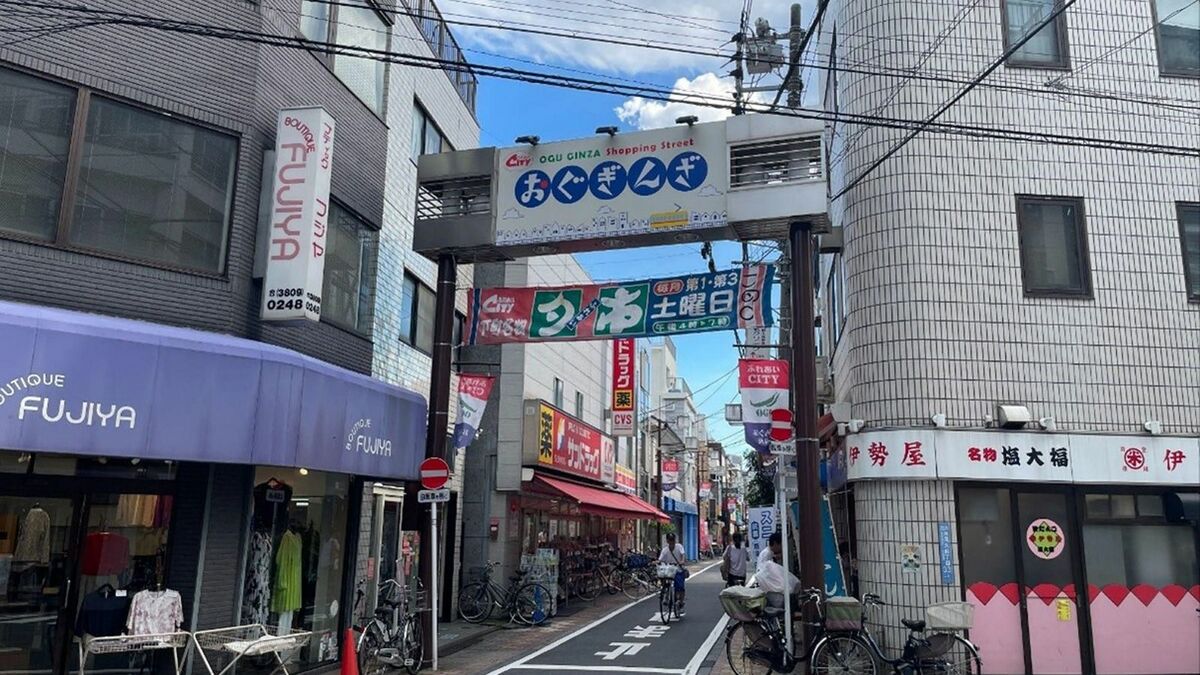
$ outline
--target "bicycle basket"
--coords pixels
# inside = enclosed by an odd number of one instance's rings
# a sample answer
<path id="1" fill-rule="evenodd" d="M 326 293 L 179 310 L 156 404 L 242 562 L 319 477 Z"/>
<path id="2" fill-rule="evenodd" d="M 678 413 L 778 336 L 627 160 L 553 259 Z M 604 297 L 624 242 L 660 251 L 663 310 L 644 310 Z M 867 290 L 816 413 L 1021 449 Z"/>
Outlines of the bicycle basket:
<path id="1" fill-rule="evenodd" d="M 629 569 L 637 569 L 646 567 L 649 563 L 649 559 L 647 556 L 640 554 L 629 554 L 626 559 L 626 567 Z"/>
<path id="2" fill-rule="evenodd" d="M 761 613 L 766 603 L 766 594 L 763 589 L 739 586 L 733 586 L 720 591 L 720 602 L 725 613 L 735 620 L 741 622 L 754 622 Z"/>
<path id="3" fill-rule="evenodd" d="M 913 653 L 914 658 L 920 660 L 938 659 L 951 652 L 955 645 L 955 640 L 951 634 L 940 633 L 931 635 L 921 640 Z"/>
<path id="4" fill-rule="evenodd" d="M 972 628 L 974 607 L 971 603 L 965 602 L 952 601 L 935 604 L 926 609 L 926 624 L 929 629 L 938 630 L 967 630 Z"/>
<path id="5" fill-rule="evenodd" d="M 665 563 L 660 563 L 657 568 L 657 577 L 660 579 L 673 579 L 676 575 L 678 568 L 676 565 Z"/>
<path id="6" fill-rule="evenodd" d="M 825 629 L 833 631 L 856 631 L 862 629 L 862 608 L 860 603 L 856 598 L 848 597 L 830 597 L 825 602 Z"/>

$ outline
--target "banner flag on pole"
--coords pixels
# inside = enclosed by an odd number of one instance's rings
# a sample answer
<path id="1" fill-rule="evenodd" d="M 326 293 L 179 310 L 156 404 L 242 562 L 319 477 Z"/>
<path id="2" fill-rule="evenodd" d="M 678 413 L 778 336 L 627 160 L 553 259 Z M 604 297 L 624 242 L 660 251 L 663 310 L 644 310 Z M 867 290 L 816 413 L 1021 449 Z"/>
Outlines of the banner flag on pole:
<path id="1" fill-rule="evenodd" d="M 458 409 L 456 423 L 454 428 L 453 443 L 455 449 L 465 448 L 474 440 L 494 382 L 495 377 L 483 375 L 461 374 L 459 378 L 458 391 Z"/>
<path id="2" fill-rule="evenodd" d="M 742 408 L 746 442 L 760 453 L 767 453 L 771 426 L 771 411 L 778 408 L 790 409 L 789 382 L 789 365 L 787 361 L 775 359 L 740 359 L 739 364 L 739 388 L 741 392 Z"/>

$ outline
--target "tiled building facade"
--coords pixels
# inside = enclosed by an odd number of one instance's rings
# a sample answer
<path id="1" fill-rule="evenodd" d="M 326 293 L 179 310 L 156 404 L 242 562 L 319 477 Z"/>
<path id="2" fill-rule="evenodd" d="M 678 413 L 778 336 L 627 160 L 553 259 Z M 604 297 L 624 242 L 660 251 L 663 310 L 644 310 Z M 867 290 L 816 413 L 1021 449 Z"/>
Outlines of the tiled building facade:
<path id="1" fill-rule="evenodd" d="M 822 261 L 819 305 L 836 394 L 860 433 L 844 428 L 830 462 L 847 468 L 856 520 L 851 538 L 862 592 L 882 592 L 893 605 L 881 615 L 892 648 L 904 642 L 899 617 L 918 618 L 931 602 L 966 599 L 976 605 L 985 672 L 1192 672 L 1198 656 L 1159 642 L 1174 634 L 1160 622 L 1191 611 L 1188 598 L 1158 606 L 1165 589 L 1197 587 L 1195 488 L 1200 482 L 1200 162 L 1195 153 L 1200 130 L 1200 7 L 1170 0 L 1109 0 L 1073 6 L 938 119 L 967 135 L 924 130 L 843 195 L 841 191 L 910 132 L 837 121 L 827 135 L 832 223 L 843 228 L 844 249 Z M 821 65 L 808 75 L 822 90 L 827 111 L 919 121 L 934 113 L 1053 9 L 1053 3 L 994 0 L 972 3 L 841 0 L 831 5 L 820 29 Z M 1066 547 L 1044 561 L 1020 546 L 995 552 L 993 542 L 1023 542 L 1026 526 L 1058 509 Z M 1132 665 L 1111 648 L 1116 624 L 1160 626 L 1144 636 L 1157 658 Z M 996 404 L 1024 405 L 1032 417 L 1019 436 L 1001 434 Z M 1151 600 L 1131 605 L 1112 595 L 1075 596 L 1084 587 L 1144 588 Z M 1060 136 L 1031 143 L 971 136 L 995 129 Z M 1063 476 L 1050 478 L 1039 462 L 1050 448 L 1063 448 Z M 1080 147 L 1096 138 L 1151 145 L 1136 151 Z M 889 429 L 929 439 L 882 448 L 880 433 Z M 1006 587 L 1017 588 L 1006 611 L 983 589 Z M 1164 563 L 1157 567 L 1129 551 L 1138 539 Z M 914 571 L 902 558 L 915 550 L 922 556 Z M 1043 626 L 1043 612 L 1061 607 L 1060 617 Z M 1051 654 L 1044 648 L 1048 638 L 1066 646 Z M 1009 466 L 1004 448 L 1020 451 Z"/>

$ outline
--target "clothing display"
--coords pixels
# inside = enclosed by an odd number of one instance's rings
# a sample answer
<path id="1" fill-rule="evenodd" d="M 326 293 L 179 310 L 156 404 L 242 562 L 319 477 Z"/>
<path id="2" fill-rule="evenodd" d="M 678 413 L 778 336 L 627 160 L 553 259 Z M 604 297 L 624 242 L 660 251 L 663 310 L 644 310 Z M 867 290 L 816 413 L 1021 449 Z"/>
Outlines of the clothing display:
<path id="1" fill-rule="evenodd" d="M 247 571 L 244 588 L 242 618 L 243 624 L 267 624 L 269 619 L 271 591 L 271 575 L 273 556 L 273 545 L 269 533 L 259 531 L 253 533 L 249 546 Z"/>
<path id="2" fill-rule="evenodd" d="M 117 592 L 107 585 L 83 597 L 77 617 L 75 632 L 77 636 L 90 635 L 96 637 L 106 637 L 122 634 L 130 610 L 131 598 L 124 594 Z"/>
<path id="3" fill-rule="evenodd" d="M 280 613 L 294 611 L 300 609 L 301 605 L 302 564 L 301 560 L 302 542 L 300 535 L 288 529 L 281 538 L 275 558 L 274 583 L 270 606 L 271 612 Z"/>
<path id="4" fill-rule="evenodd" d="M 128 526 L 155 527 L 156 513 L 160 499 L 157 495 L 141 494 L 122 494 L 118 500 L 117 513 L 117 520 L 120 525 Z"/>
<path id="5" fill-rule="evenodd" d="M 171 588 L 159 591 L 144 590 L 135 594 L 130 602 L 126 627 L 132 635 L 142 635 L 168 633 L 178 631 L 183 621 L 182 601 L 179 593 Z"/>
<path id="6" fill-rule="evenodd" d="M 293 487 L 276 479 L 272 478 L 267 481 L 256 486 L 253 491 L 254 501 L 254 511 L 257 522 L 257 528 L 277 532 L 288 523 L 289 507 L 292 499 Z"/>
<path id="7" fill-rule="evenodd" d="M 94 532 L 88 534 L 85 539 L 81 560 L 80 570 L 83 575 L 102 576 L 119 574 L 128 568 L 130 563 L 130 544 L 128 539 L 122 535 L 110 532 Z"/>
<path id="8" fill-rule="evenodd" d="M 27 513 L 20 528 L 14 553 L 14 562 L 29 562 L 48 565 L 50 560 L 50 531 L 51 523 L 49 513 L 37 506 L 33 506 Z"/>

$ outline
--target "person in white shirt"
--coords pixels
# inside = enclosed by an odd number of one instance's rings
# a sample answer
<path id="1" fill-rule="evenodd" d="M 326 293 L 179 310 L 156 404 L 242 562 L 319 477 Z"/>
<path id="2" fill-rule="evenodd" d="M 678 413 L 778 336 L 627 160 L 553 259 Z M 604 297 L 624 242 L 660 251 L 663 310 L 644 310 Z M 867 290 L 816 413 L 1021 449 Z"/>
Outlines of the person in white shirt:
<path id="1" fill-rule="evenodd" d="M 767 561 L 781 563 L 782 541 L 781 532 L 775 532 L 769 536 L 768 545 L 760 553 L 756 562 L 756 569 L 760 569 Z"/>
<path id="2" fill-rule="evenodd" d="M 684 565 L 686 561 L 686 554 L 682 545 L 677 542 L 674 533 L 667 533 L 666 538 L 666 544 L 661 551 L 658 559 L 659 563 L 665 563 L 677 566 L 674 582 L 674 587 L 676 596 L 677 616 L 681 617 L 685 615 L 684 608 L 686 591 Z"/>
<path id="3" fill-rule="evenodd" d="M 735 533 L 732 538 L 732 545 L 725 550 L 723 556 L 723 567 L 726 579 L 726 586 L 745 585 L 750 555 L 748 548 L 743 547 L 742 533 Z"/>

